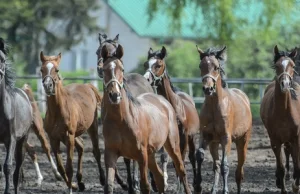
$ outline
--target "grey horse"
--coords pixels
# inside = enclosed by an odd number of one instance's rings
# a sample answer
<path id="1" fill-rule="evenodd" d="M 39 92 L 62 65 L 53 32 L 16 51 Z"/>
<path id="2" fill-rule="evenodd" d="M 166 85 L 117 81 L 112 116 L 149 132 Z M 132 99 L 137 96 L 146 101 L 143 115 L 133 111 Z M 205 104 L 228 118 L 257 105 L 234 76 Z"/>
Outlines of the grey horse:
<path id="1" fill-rule="evenodd" d="M 4 166 L 4 171 L 6 182 L 4 194 L 9 194 L 10 182 L 10 177 L 12 166 L 12 159 L 15 153 L 15 161 L 16 167 L 13 176 L 13 181 L 15 192 L 17 194 L 19 189 L 20 168 L 21 169 L 25 154 L 25 144 L 27 141 L 28 133 L 33 120 L 32 113 L 32 108 L 29 99 L 24 91 L 14 86 L 15 80 L 15 74 L 7 60 L 6 61 L 8 52 L 7 45 L 1 37 L 0 40 L 0 142 L 5 144 L 6 152 L 6 156 Z"/>

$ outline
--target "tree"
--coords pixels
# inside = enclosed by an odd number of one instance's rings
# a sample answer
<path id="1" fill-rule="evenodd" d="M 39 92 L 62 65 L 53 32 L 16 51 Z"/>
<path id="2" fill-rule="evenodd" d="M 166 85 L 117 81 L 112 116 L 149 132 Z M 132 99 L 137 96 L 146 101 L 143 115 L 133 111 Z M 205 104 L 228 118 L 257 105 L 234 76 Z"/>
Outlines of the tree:
<path id="1" fill-rule="evenodd" d="M 59 49 L 70 49 L 70 47 L 77 44 L 82 41 L 83 37 L 91 33 L 94 33 L 99 30 L 96 24 L 96 17 L 91 16 L 91 13 L 99 8 L 96 0 L 83 1 L 81 0 L 67 0 L 63 1 L 57 0 L 50 1 L 36 0 L 2 0 L 0 3 L 0 16 L 2 23 L 0 26 L 0 36 L 3 36 L 12 45 L 14 52 L 12 53 L 18 53 L 17 57 L 17 61 L 25 61 L 25 71 L 29 73 L 34 73 L 39 63 L 39 53 L 42 48 L 47 54 Z"/>

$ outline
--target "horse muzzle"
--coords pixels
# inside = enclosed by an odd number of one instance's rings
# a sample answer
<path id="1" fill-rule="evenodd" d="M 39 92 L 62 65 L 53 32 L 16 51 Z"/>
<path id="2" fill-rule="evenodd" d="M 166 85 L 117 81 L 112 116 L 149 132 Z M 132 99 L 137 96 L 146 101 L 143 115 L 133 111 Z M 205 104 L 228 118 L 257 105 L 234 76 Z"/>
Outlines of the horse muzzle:
<path id="1" fill-rule="evenodd" d="M 203 88 L 202 88 L 205 95 L 207 96 L 211 96 L 216 92 L 214 87 L 210 86 L 203 86 Z"/>
<path id="2" fill-rule="evenodd" d="M 288 79 L 283 79 L 280 83 L 280 87 L 282 92 L 284 93 L 288 91 L 289 91 L 289 90 L 291 87 L 291 81 Z"/>
<path id="3" fill-rule="evenodd" d="M 50 77 L 46 77 L 43 83 L 44 90 L 47 95 L 53 95 L 55 94 L 54 83 L 53 81 Z"/>
<path id="4" fill-rule="evenodd" d="M 109 92 L 109 98 L 111 103 L 114 104 L 118 104 L 121 102 L 122 96 L 121 98 L 121 93 L 119 92 Z"/>
<path id="5" fill-rule="evenodd" d="M 148 82 L 152 85 L 154 81 L 152 74 L 148 71 L 144 74 L 144 76 Z"/>

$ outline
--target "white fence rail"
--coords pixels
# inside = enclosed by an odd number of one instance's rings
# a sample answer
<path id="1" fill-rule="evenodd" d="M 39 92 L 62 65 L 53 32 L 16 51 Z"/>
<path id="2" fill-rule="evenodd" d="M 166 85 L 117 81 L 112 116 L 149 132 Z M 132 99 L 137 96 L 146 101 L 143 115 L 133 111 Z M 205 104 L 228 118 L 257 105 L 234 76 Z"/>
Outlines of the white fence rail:
<path id="1" fill-rule="evenodd" d="M 246 85 L 248 89 L 252 87 L 259 91 L 258 92 L 259 97 L 255 98 L 259 100 L 250 100 L 252 104 L 258 104 L 260 103 L 264 93 L 264 90 L 267 84 L 268 84 L 273 80 L 269 79 L 227 79 L 226 82 L 227 82 L 229 86 L 234 85 L 242 90 L 244 90 L 244 89 Z M 204 98 L 202 93 L 201 91 L 201 95 L 195 96 L 195 92 L 194 89 L 200 87 L 202 88 L 201 79 L 202 78 L 171 78 L 172 83 L 177 84 L 181 84 L 187 85 L 187 91 L 186 91 L 189 95 L 193 97 L 195 103 L 203 103 Z M 44 103 L 46 95 L 45 94 L 42 85 L 42 81 L 40 76 L 31 75 L 29 76 L 20 76 L 16 78 L 19 80 L 36 80 L 37 82 L 37 91 L 34 91 L 36 95 L 36 99 L 38 100 L 41 111 L 41 112 L 45 112 L 45 103 Z M 98 81 L 102 80 L 95 75 L 92 76 L 71 78 L 69 77 L 64 78 L 64 80 L 78 81 L 82 81 L 85 83 L 91 83 L 97 87 L 98 87 Z"/>

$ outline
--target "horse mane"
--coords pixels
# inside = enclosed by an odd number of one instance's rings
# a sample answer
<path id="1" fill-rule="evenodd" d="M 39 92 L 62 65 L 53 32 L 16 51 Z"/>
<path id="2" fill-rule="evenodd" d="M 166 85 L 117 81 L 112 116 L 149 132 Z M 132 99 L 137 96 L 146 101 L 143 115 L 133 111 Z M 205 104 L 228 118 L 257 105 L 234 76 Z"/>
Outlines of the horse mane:
<path id="1" fill-rule="evenodd" d="M 163 58 L 161 55 L 161 50 L 156 50 L 158 51 L 154 51 L 150 54 L 149 52 L 148 55 L 148 59 L 152 58 L 153 57 L 159 57 L 160 59 Z M 166 55 L 164 57 L 167 57 L 167 52 Z"/>
<path id="2" fill-rule="evenodd" d="M 6 86 L 10 89 L 8 91 L 12 94 L 13 94 L 15 93 L 15 89 L 16 75 L 15 71 L 11 65 L 11 62 L 8 60 L 4 60 L 5 66 L 5 73 L 4 78 Z M 4 59 L 8 58 L 6 57 L 9 53 L 9 47 L 7 43 L 5 42 L 3 38 L 0 38 L 0 42 L 4 45 L 4 48 L 0 48 L 0 57 Z"/>
<path id="3" fill-rule="evenodd" d="M 278 60 L 282 57 L 285 56 L 283 57 L 288 57 L 291 52 L 292 51 L 287 51 L 289 50 L 285 51 L 279 51 L 278 55 L 274 55 L 273 62 L 273 64 L 271 64 L 271 68 L 274 69 L 275 69 L 276 66 L 275 65 Z M 292 60 L 295 62 L 293 59 Z"/>
<path id="4" fill-rule="evenodd" d="M 123 86 L 125 91 L 128 98 L 133 104 L 137 105 L 141 105 L 139 101 L 134 97 L 133 96 L 128 87 L 126 79 L 124 77 L 123 82 Z"/>
<path id="5" fill-rule="evenodd" d="M 221 82 L 222 82 L 221 84 L 223 88 L 227 88 L 228 86 L 225 80 L 224 79 L 225 73 L 225 69 L 224 71 L 225 64 L 227 60 L 227 54 L 225 50 L 222 55 L 218 55 L 218 51 L 220 51 L 220 48 L 215 47 L 211 47 L 209 48 L 202 54 L 201 54 L 200 58 L 201 60 L 206 56 L 211 56 L 211 55 L 215 56 L 218 61 L 219 61 L 220 67 Z"/>

